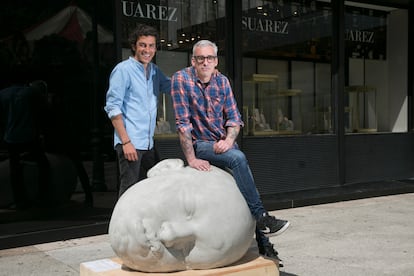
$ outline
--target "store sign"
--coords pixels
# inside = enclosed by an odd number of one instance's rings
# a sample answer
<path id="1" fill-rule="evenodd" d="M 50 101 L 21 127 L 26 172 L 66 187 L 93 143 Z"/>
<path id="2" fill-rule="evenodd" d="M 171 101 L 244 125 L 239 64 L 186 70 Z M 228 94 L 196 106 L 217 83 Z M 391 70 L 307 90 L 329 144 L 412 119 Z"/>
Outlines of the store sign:
<path id="1" fill-rule="evenodd" d="M 122 1 L 122 13 L 125 17 L 129 17 L 145 19 L 151 19 L 156 20 L 163 21 L 178 22 L 177 12 L 177 8 L 168 6 L 150 4 L 148 3 L 143 3 L 132 1 Z"/>
<path id="2" fill-rule="evenodd" d="M 346 30 L 345 39 L 346 40 L 354 42 L 358 42 L 374 44 L 375 43 L 374 36 L 374 32 L 370 31 L 350 30 Z"/>
<path id="3" fill-rule="evenodd" d="M 267 19 L 264 19 L 252 17 L 242 17 L 242 29 L 245 30 L 256 32 L 265 32 L 269 33 L 286 34 L 286 35 L 289 33 L 288 30 L 289 25 L 287 21 L 275 21 Z"/>

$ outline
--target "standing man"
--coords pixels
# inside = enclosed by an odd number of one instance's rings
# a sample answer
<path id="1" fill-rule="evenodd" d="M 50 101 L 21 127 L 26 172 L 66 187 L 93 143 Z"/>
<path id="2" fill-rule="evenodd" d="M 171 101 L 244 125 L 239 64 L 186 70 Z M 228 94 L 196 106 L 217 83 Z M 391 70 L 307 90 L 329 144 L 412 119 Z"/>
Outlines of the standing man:
<path id="1" fill-rule="evenodd" d="M 156 124 L 158 96 L 160 91 L 169 92 L 171 85 L 170 81 L 155 64 L 151 62 L 156 52 L 158 32 L 154 27 L 139 24 L 131 34 L 129 40 L 131 46 L 132 56 L 116 65 L 110 76 L 109 88 L 107 93 L 105 110 L 111 120 L 114 130 L 114 145 L 117 156 L 120 176 L 119 197 L 130 187 L 145 177 L 147 172 L 158 160 L 154 147 L 154 142 L 153 138 Z"/>
<path id="2" fill-rule="evenodd" d="M 206 40 L 201 40 L 193 46 L 192 66 L 183 69 L 175 73 L 172 78 L 172 88 L 171 92 L 176 118 L 176 125 L 182 149 L 189 166 L 199 170 L 206 171 L 210 170 L 210 164 L 231 170 L 237 184 L 248 205 L 251 212 L 256 221 L 256 239 L 258 243 L 259 253 L 265 256 L 278 259 L 278 255 L 267 237 L 282 233 L 290 226 L 288 221 L 276 219 L 274 216 L 270 216 L 264 208 L 260 198 L 247 160 L 243 152 L 239 150 L 236 139 L 243 124 L 228 78 L 215 70 L 218 64 L 217 47 L 213 42 Z"/>
<path id="3" fill-rule="evenodd" d="M 28 208 L 33 205 L 46 206 L 50 205 L 53 200 L 49 195 L 50 175 L 50 165 L 44 150 L 43 144 L 44 140 L 44 124 L 47 117 L 47 84 L 43 81 L 39 80 L 33 82 L 28 85 L 14 85 L 0 91 L 0 132 L 4 132 L 3 138 L 8 150 L 10 170 L 10 179 L 13 195 L 14 203 L 10 209 L 23 210 Z M 24 177 L 24 170 L 23 159 L 31 158 L 37 163 L 38 175 L 37 181 L 38 191 L 35 202 L 33 202 L 26 188 Z"/>

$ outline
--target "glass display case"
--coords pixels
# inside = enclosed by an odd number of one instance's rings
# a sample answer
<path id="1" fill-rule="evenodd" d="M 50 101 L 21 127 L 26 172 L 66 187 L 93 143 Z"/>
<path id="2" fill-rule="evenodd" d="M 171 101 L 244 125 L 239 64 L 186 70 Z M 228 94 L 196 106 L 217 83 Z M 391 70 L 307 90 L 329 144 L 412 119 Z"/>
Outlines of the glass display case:
<path id="1" fill-rule="evenodd" d="M 376 97 L 376 87 L 370 86 L 360 85 L 362 86 L 352 86 L 346 87 L 346 89 L 348 100 L 348 106 L 345 107 L 347 121 L 347 125 L 346 132 L 358 132 L 362 133 L 377 132 L 377 120 Z"/>
<path id="2" fill-rule="evenodd" d="M 315 132 L 318 133 L 332 133 L 333 131 L 332 116 L 331 99 L 331 95 L 329 94 L 322 94 L 316 98 L 315 115 Z"/>
<path id="3" fill-rule="evenodd" d="M 156 127 L 154 133 L 156 138 L 170 138 L 170 137 L 174 138 L 177 136 L 175 127 L 175 123 L 174 112 L 172 108 L 172 102 L 170 96 L 163 93 L 159 96 L 158 107 Z"/>
<path id="4" fill-rule="evenodd" d="M 302 116 L 301 105 L 301 90 L 295 89 L 291 89 L 279 90 L 278 76 L 270 74 L 254 74 L 243 81 L 243 96 L 244 101 L 243 112 L 243 116 L 245 123 L 243 135 L 253 135 L 258 136 L 263 135 L 296 134 L 301 133 Z"/>

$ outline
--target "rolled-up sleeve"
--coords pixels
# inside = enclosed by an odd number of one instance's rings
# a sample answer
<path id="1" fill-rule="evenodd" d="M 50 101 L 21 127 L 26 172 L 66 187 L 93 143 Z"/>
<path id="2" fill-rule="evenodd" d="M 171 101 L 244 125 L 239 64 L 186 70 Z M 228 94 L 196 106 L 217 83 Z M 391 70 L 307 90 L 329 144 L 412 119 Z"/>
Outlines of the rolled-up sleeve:
<path id="1" fill-rule="evenodd" d="M 225 92 L 225 98 L 224 111 L 225 121 L 224 126 L 226 127 L 239 126 L 243 127 L 245 125 L 244 124 L 241 118 L 241 115 L 237 106 L 237 103 L 235 99 L 229 82 L 227 78 L 223 77 L 223 86 L 222 88 Z"/>
<path id="2" fill-rule="evenodd" d="M 110 83 L 109 88 L 106 95 L 106 105 L 104 108 L 109 118 L 112 118 L 122 113 L 123 100 L 125 96 L 126 86 L 128 83 L 127 79 L 122 70 L 117 67 L 115 67 L 110 76 Z"/>

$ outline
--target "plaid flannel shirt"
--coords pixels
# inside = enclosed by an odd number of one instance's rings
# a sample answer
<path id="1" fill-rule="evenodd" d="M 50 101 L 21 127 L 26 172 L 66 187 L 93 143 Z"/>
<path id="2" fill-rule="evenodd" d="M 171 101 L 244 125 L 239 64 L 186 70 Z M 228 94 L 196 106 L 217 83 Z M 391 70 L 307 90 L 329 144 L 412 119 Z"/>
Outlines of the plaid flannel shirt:
<path id="1" fill-rule="evenodd" d="M 206 87 L 197 77 L 194 67 L 187 67 L 175 73 L 172 78 L 171 93 L 176 119 L 176 129 L 181 132 L 191 131 L 193 140 L 216 141 L 226 138 L 226 127 L 233 126 L 243 126 L 240 113 L 237 106 L 228 78 L 220 73 L 215 73 Z"/>

